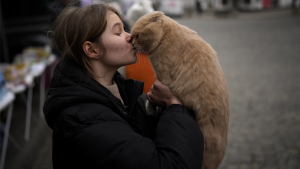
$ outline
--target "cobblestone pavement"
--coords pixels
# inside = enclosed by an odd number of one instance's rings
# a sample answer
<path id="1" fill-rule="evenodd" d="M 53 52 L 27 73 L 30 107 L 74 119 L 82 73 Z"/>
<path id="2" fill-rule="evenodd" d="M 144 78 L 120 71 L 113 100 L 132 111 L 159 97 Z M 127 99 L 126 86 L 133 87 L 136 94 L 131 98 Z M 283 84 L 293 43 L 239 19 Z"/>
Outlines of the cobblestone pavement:
<path id="1" fill-rule="evenodd" d="M 225 157 L 219 169 L 293 169 L 300 168 L 300 17 L 291 15 L 289 11 L 285 11 L 280 14 L 271 12 L 267 14 L 256 14 L 251 17 L 251 13 L 233 17 L 218 18 L 209 16 L 176 19 L 179 23 L 187 26 L 194 30 L 217 51 L 219 60 L 228 82 L 230 101 L 230 115 L 227 150 Z"/>

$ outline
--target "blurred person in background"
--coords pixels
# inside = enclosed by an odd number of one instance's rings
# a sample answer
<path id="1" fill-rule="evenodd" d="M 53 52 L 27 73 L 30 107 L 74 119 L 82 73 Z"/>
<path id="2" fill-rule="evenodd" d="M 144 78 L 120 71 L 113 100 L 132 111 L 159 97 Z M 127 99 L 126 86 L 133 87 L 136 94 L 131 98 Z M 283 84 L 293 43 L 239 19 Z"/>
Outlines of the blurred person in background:
<path id="1" fill-rule="evenodd" d="M 292 6 L 293 14 L 299 14 L 300 6 L 300 0 L 292 0 Z"/>
<path id="2" fill-rule="evenodd" d="M 127 23 L 128 23 L 131 28 L 139 18 L 146 14 L 150 13 L 154 11 L 152 3 L 150 0 L 140 0 L 135 3 L 128 9 L 126 13 L 126 17 Z"/>
<path id="3" fill-rule="evenodd" d="M 123 13 L 126 17 L 127 10 L 135 3 L 141 0 L 120 0 L 123 6 L 123 10 L 125 10 L 123 12 L 125 13 Z"/>
<path id="4" fill-rule="evenodd" d="M 200 0 L 196 0 L 196 9 L 198 13 L 202 13 L 203 11 L 202 12 L 201 1 Z"/>
<path id="5" fill-rule="evenodd" d="M 66 7 L 56 20 L 54 32 L 54 39 L 56 46 L 62 57 L 59 63 L 56 67 L 49 92 L 43 108 L 46 122 L 53 131 L 53 148 L 52 156 L 54 169 L 63 168 L 81 168 L 120 168 L 124 169 L 157 168 L 201 168 L 202 162 L 204 145 L 202 133 L 194 118 L 194 113 L 186 108 L 177 97 L 173 95 L 169 88 L 156 80 L 150 92 L 146 95 L 142 93 L 144 83 L 134 80 L 126 80 L 116 71 L 119 67 L 137 62 L 136 52 L 131 42 L 131 35 L 124 31 L 120 16 L 115 8 L 102 4 L 96 4 L 82 8 L 74 6 Z M 146 115 L 145 102 L 147 98 L 153 104 L 165 109 L 153 116 Z"/>

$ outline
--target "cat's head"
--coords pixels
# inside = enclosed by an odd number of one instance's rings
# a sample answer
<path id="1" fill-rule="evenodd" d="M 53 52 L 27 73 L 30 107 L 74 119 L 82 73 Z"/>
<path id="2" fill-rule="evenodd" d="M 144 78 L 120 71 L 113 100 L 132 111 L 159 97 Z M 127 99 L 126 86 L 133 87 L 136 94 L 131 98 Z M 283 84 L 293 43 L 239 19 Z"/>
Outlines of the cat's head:
<path id="1" fill-rule="evenodd" d="M 149 53 L 150 54 L 158 45 L 164 34 L 163 23 L 164 17 L 164 13 L 157 11 L 155 11 L 145 15 L 139 19 L 137 21 L 134 25 L 131 30 L 132 40 L 132 42 L 137 51 L 145 51 Z"/>

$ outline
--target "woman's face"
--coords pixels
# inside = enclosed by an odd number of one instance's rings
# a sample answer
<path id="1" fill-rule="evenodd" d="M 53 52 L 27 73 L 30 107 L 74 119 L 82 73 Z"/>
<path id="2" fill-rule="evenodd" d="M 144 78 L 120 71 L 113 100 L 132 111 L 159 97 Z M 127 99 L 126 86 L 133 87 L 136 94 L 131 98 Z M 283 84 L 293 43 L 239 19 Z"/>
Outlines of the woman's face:
<path id="1" fill-rule="evenodd" d="M 125 32 L 123 28 L 123 24 L 119 17 L 113 12 L 108 10 L 106 20 L 107 18 L 107 26 L 105 30 L 101 36 L 101 40 L 102 44 L 106 50 L 106 51 L 101 58 L 102 63 L 110 67 L 120 67 L 126 65 L 132 64 L 137 62 L 137 57 L 134 49 L 133 46 L 130 41 L 131 39 L 131 35 Z"/>

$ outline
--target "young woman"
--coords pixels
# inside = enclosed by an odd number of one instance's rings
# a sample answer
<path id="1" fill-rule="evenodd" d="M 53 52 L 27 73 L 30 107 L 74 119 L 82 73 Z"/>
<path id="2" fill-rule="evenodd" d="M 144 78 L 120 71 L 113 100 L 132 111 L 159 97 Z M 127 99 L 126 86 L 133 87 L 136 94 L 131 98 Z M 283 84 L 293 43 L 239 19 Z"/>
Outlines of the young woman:
<path id="1" fill-rule="evenodd" d="M 127 169 L 156 169 L 161 168 L 170 169 L 179 168 L 200 169 L 202 165 L 203 152 L 204 146 L 202 134 L 193 117 L 195 115 L 185 107 L 177 97 L 173 95 L 169 88 L 156 80 L 147 96 L 142 94 L 143 88 L 143 83 L 135 80 L 126 80 L 116 71 L 119 67 L 137 62 L 137 57 L 131 42 L 131 35 L 125 32 L 119 15 L 114 8 L 101 4 L 83 7 L 68 7 L 60 14 L 56 21 L 56 26 L 54 30 L 54 39 L 57 49 L 61 52 L 62 57 L 55 70 L 51 85 L 44 107 L 44 112 L 47 123 L 53 130 L 53 169 L 79 168 L 96 169 L 104 168 Z M 145 109 L 145 102 L 147 98 L 152 103 L 164 108 L 164 111 L 153 116 L 148 116 Z"/>

